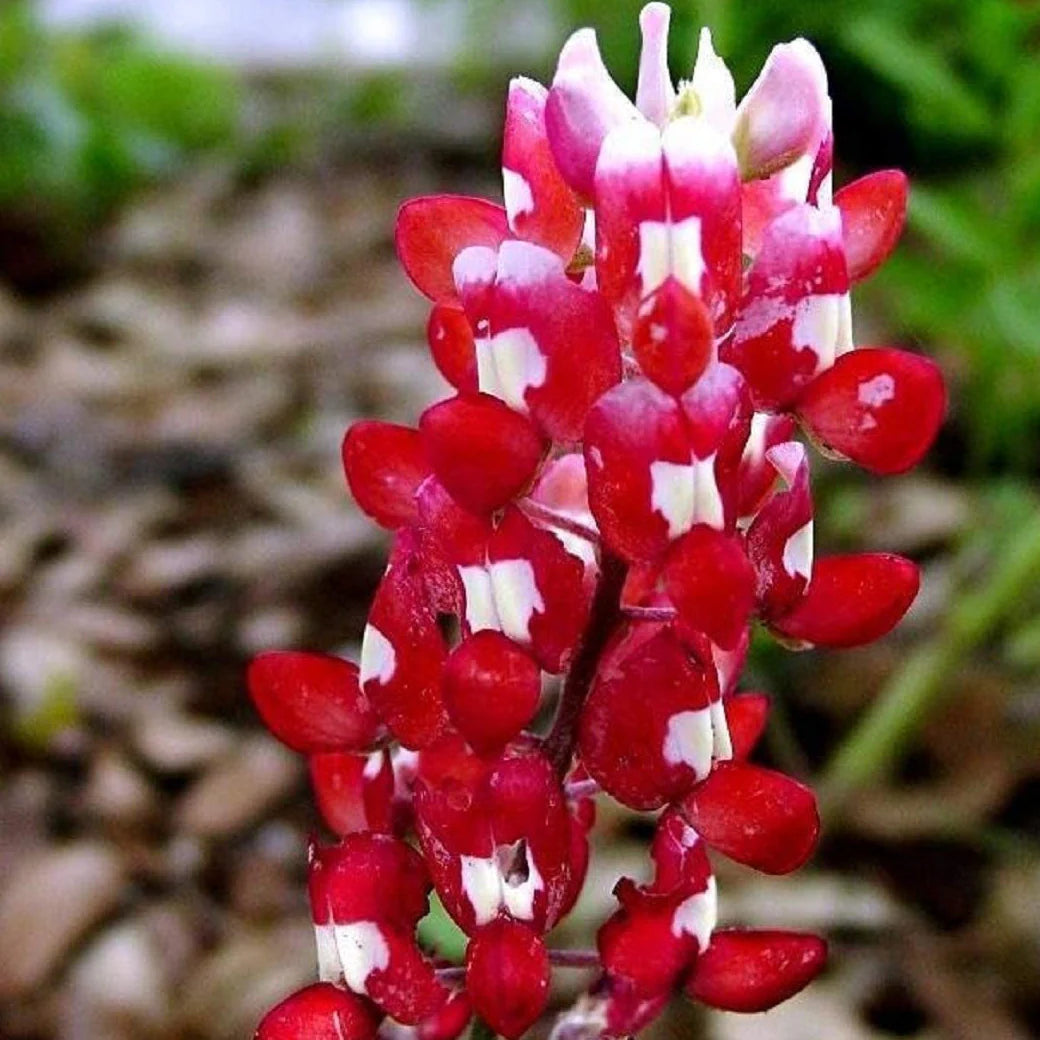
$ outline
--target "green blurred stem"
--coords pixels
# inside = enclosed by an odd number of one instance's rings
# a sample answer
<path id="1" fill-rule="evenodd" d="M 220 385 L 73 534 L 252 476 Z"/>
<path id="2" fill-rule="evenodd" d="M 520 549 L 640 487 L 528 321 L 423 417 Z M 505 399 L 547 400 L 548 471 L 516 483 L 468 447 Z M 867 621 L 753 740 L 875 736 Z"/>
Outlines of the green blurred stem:
<path id="1" fill-rule="evenodd" d="M 470 1033 L 470 1040 L 496 1040 L 497 1034 L 484 1020 L 478 1017 L 474 1017 Z"/>
<path id="2" fill-rule="evenodd" d="M 989 580 L 975 591 L 961 591 L 940 630 L 930 641 L 910 655 L 826 766 L 818 787 L 822 809 L 832 820 L 840 813 L 850 795 L 892 766 L 947 689 L 951 675 L 966 656 L 991 633 L 1004 616 L 1014 609 L 1025 592 L 1040 579 L 1040 517 L 1015 532 L 994 564 Z"/>

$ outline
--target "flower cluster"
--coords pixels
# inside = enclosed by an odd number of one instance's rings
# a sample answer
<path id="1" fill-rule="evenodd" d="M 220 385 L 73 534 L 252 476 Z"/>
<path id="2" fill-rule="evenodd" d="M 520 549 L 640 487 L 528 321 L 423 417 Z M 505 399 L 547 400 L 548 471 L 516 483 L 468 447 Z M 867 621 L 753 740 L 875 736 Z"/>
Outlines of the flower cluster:
<path id="1" fill-rule="evenodd" d="M 819 826 L 814 795 L 798 781 L 747 761 L 769 709 L 763 694 L 736 692 L 752 623 L 760 623 L 788 646 L 854 646 L 886 634 L 906 612 L 919 586 L 913 563 L 882 552 L 814 558 L 808 442 L 881 475 L 907 470 L 928 450 L 944 410 L 943 380 L 934 364 L 909 352 L 853 346 L 849 289 L 890 253 L 903 223 L 907 182 L 897 170 L 872 174 L 831 195 L 832 119 L 823 65 L 804 39 L 777 46 L 739 106 L 730 74 L 704 30 L 691 79 L 674 88 L 666 68 L 668 7 L 652 2 L 642 13 L 643 50 L 635 105 L 610 80 L 590 29 L 565 44 L 551 88 L 518 78 L 509 87 L 503 150 L 504 203 L 440 195 L 402 206 L 395 240 L 404 271 L 433 304 L 427 333 L 434 362 L 456 393 L 424 411 L 416 429 L 368 420 L 349 429 L 342 449 L 347 480 L 359 505 L 395 538 L 365 629 L 360 664 L 310 653 L 266 652 L 249 669 L 251 697 L 273 733 L 308 758 L 318 806 L 339 843 L 311 849 L 310 889 L 321 981 L 293 995 L 266 1016 L 257 1037 L 367 1040 L 381 1034 L 450 1040 L 476 1015 L 504 1037 L 518 1038 L 545 1010 L 554 965 L 595 966 L 599 975 L 586 996 L 556 1024 L 559 1038 L 630 1036 L 648 1024 L 675 993 L 730 1011 L 762 1011 L 798 991 L 822 968 L 826 947 L 816 935 L 720 928 L 709 849 L 772 875 L 795 870 L 813 851 Z M 544 938 L 576 902 L 585 878 L 598 793 L 657 816 L 650 881 L 619 880 L 616 911 L 599 928 L 596 953 L 550 950 Z M 464 969 L 438 964 L 415 939 L 432 888 L 469 940 Z M 541 704 L 557 697 L 555 720 L 543 735 L 531 730 Z"/>

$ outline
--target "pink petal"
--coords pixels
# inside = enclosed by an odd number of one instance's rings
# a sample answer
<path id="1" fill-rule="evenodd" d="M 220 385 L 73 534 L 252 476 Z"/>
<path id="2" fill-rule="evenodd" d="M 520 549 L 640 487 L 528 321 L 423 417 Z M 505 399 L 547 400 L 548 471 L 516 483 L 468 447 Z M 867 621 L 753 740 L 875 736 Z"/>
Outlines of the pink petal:
<path id="1" fill-rule="evenodd" d="M 542 459 L 546 445 L 529 420 L 494 397 L 482 394 L 452 398 L 433 405 L 424 412 L 419 423 L 424 448 L 437 477 L 455 500 L 466 509 L 476 514 L 487 514 L 502 508 L 529 486 Z"/>
<path id="2" fill-rule="evenodd" d="M 869 643 L 888 633 L 908 610 L 919 588 L 919 573 L 915 564 L 900 556 L 882 553 L 865 553 L 851 555 L 826 557 L 815 561 L 812 579 L 804 597 L 793 610 L 781 618 L 770 620 L 770 625 L 783 637 L 808 644 L 835 647 L 850 647 Z"/>
<path id="3" fill-rule="evenodd" d="M 273 651 L 260 654 L 251 661 L 247 675 L 250 694 L 264 722 L 276 737 L 295 750 L 307 753 L 326 751 L 367 751 L 382 733 L 379 721 L 359 686 L 357 665 L 328 655 L 286 651 Z"/>
<path id="4" fill-rule="evenodd" d="M 892 169 L 875 172 L 848 184 L 835 194 L 834 204 L 841 210 L 843 237 L 851 281 L 860 281 L 874 272 L 892 252 L 902 232 L 905 221 L 909 185 L 906 176 L 901 171 Z"/>
<path id="5" fill-rule="evenodd" d="M 815 48 L 806 40 L 800 38 L 773 48 L 760 74 L 738 107 L 733 135 L 744 180 L 763 178 L 789 165 L 804 154 L 814 155 L 830 124 L 830 101 L 828 96 L 826 71 Z"/>
<path id="6" fill-rule="evenodd" d="M 475 1011 L 495 1032 L 511 1040 L 516 1040 L 540 1017 L 548 1001 L 551 970 L 548 953 L 542 940 L 532 929 L 518 922 L 502 919 L 491 923 L 479 930 L 468 945 L 466 959 L 466 977 L 467 989 Z"/>
<path id="7" fill-rule="evenodd" d="M 496 248 L 510 235 L 505 209 L 483 199 L 465 196 L 437 195 L 413 199 L 403 204 L 398 212 L 395 235 L 397 254 L 408 276 L 419 291 L 432 300 L 450 300 L 456 297 L 456 286 L 452 268 L 456 256 L 467 247 L 482 246 Z"/>
<path id="8" fill-rule="evenodd" d="M 420 484 L 429 476 L 431 468 L 418 431 L 404 426 L 372 420 L 355 422 L 348 430 L 342 445 L 342 461 L 350 490 L 361 509 L 383 527 L 392 530 L 417 519 L 415 495 Z"/>
<path id="9" fill-rule="evenodd" d="M 642 118 L 636 108 L 613 81 L 603 63 L 593 29 L 586 28 L 573 33 L 562 49 L 545 110 L 546 129 L 555 162 L 565 181 L 582 196 L 590 200 L 594 193 L 594 174 L 601 145 L 610 130 L 621 123 Z"/>
<path id="10" fill-rule="evenodd" d="M 655 809 L 681 796 L 711 771 L 713 739 L 709 705 L 718 696 L 714 676 L 695 664 L 672 631 L 666 628 L 638 646 L 623 660 L 613 657 L 607 668 L 602 663 L 582 713 L 579 735 L 579 750 L 584 767 L 607 792 L 627 806 L 642 810 Z"/>
<path id="11" fill-rule="evenodd" d="M 698 960 L 694 971 L 685 988 L 687 995 L 708 1006 L 727 1011 L 744 1012 L 766 1011 L 797 993 L 816 977 L 826 964 L 827 944 L 816 935 L 777 931 L 718 930 L 714 933 L 710 947 Z"/>
<path id="12" fill-rule="evenodd" d="M 742 455 L 737 481 L 739 489 L 737 512 L 738 517 L 750 517 L 756 513 L 775 484 L 776 471 L 766 458 L 769 449 L 781 443 L 791 440 L 795 430 L 795 420 L 790 415 L 770 415 L 759 413 L 752 418 L 749 437 Z"/>
<path id="13" fill-rule="evenodd" d="M 385 749 L 366 756 L 337 752 L 311 754 L 308 762 L 315 799 L 322 817 L 331 830 L 340 836 L 367 830 L 389 834 L 393 828 L 393 813 L 394 777 L 389 754 Z"/>
<path id="14" fill-rule="evenodd" d="M 692 826 L 709 845 L 736 861 L 768 874 L 786 874 L 800 867 L 814 851 L 819 831 L 819 819 L 814 795 L 808 788 L 783 774 L 745 763 L 719 762 L 707 780 L 692 790 L 681 803 L 682 811 Z"/>
<path id="15" fill-rule="evenodd" d="M 589 504 L 604 540 L 614 552 L 633 562 L 650 559 L 665 549 L 673 535 L 684 532 L 687 521 L 678 506 L 669 514 L 671 500 L 664 485 L 694 477 L 678 468 L 691 466 L 691 454 L 685 422 L 676 402 L 648 381 L 632 378 L 602 396 L 589 413 L 585 430 L 584 453 L 589 486 Z"/>
<path id="16" fill-rule="evenodd" d="M 738 538 L 700 524 L 695 527 L 675 544 L 669 555 L 664 572 L 665 587 L 682 623 L 696 632 L 702 632 L 725 650 L 734 647 L 742 637 L 754 604 L 755 573 Z"/>
<path id="17" fill-rule="evenodd" d="M 260 1023 L 253 1040 L 373 1040 L 384 1015 L 367 1000 L 330 983 L 316 983 L 298 990 L 269 1011 Z"/>
<path id="18" fill-rule="evenodd" d="M 433 359 L 439 371 L 452 386 L 463 393 L 477 393 L 478 386 L 474 336 L 465 311 L 455 303 L 436 303 L 431 311 L 427 326 L 427 339 Z"/>
<path id="19" fill-rule="evenodd" d="M 671 10 L 667 4 L 654 2 L 646 5 L 640 13 L 639 20 L 642 36 L 642 46 L 639 66 L 636 99 L 637 108 L 649 120 L 658 126 L 664 126 L 670 116 L 676 97 L 668 67 L 668 36 Z"/>
<path id="20" fill-rule="evenodd" d="M 541 675 L 538 666 L 526 652 L 499 632 L 483 631 L 471 636 L 453 650 L 446 664 L 443 677 L 443 697 L 452 721 L 474 749 L 485 755 L 499 751 L 531 721 L 538 706 L 541 689 Z"/>
<path id="21" fill-rule="evenodd" d="M 686 289 L 672 275 L 663 284 L 642 302 L 637 313 L 633 339 L 633 351 L 644 374 L 666 393 L 679 396 L 701 375 L 711 359 L 713 351 L 713 329 L 710 316 L 701 300 Z"/>
<path id="22" fill-rule="evenodd" d="M 502 161 L 506 208 L 510 226 L 516 236 L 552 250 L 568 264 L 580 241 L 585 219 L 583 208 L 556 168 L 546 133 L 545 114 L 547 91 L 540 83 L 519 76 L 510 82 L 504 132 Z"/>
<path id="23" fill-rule="evenodd" d="M 858 349 L 840 357 L 832 368 L 824 372 L 810 384 L 798 402 L 798 413 L 814 437 L 829 449 L 878 474 L 902 473 L 918 463 L 934 441 L 945 411 L 946 397 L 942 372 L 933 361 L 918 355 L 894 349 Z"/>

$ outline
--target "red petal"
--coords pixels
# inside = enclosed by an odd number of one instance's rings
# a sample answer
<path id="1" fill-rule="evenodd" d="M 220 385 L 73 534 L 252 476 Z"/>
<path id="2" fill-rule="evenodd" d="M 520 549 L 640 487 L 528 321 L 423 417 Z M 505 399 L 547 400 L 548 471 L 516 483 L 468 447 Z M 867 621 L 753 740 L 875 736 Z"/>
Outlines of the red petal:
<path id="1" fill-rule="evenodd" d="M 417 519 L 415 495 L 420 484 L 429 476 L 431 469 L 418 430 L 379 421 L 367 420 L 355 423 L 349 428 L 342 445 L 342 460 L 350 490 L 361 509 L 383 527 L 392 530 Z"/>
<path id="2" fill-rule="evenodd" d="M 713 329 L 709 313 L 699 298 L 691 293 L 671 274 L 661 286 L 642 302 L 638 311 L 633 337 L 633 350 L 644 374 L 667 393 L 679 396 L 701 375 L 711 359 L 713 347 Z"/>
<path id="3" fill-rule="evenodd" d="M 945 411 L 945 390 L 941 370 L 929 359 L 904 351 L 889 349 L 858 349 L 839 357 L 834 366 L 812 381 L 798 402 L 798 413 L 814 437 L 831 450 L 879 474 L 901 473 L 915 465 L 932 445 Z"/>
<path id="4" fill-rule="evenodd" d="M 442 1009 L 451 993 L 437 978 L 433 963 L 423 955 L 410 933 L 395 928 L 381 927 L 380 931 L 388 953 L 388 962 L 385 967 L 372 970 L 364 982 L 367 995 L 397 1021 L 407 1025 L 415 1025 Z"/>
<path id="5" fill-rule="evenodd" d="M 681 796 L 710 772 L 714 747 L 709 705 L 718 696 L 714 677 L 690 658 L 671 629 L 663 629 L 641 644 L 633 644 L 632 652 L 621 660 L 615 652 L 601 664 L 582 714 L 579 733 L 580 758 L 589 773 L 608 793 L 631 808 L 646 810 L 657 808 Z"/>
<path id="6" fill-rule="evenodd" d="M 690 792 L 682 802 L 682 811 L 693 827 L 709 845 L 736 861 L 770 874 L 784 874 L 796 869 L 806 861 L 815 847 L 819 831 L 819 819 L 814 795 L 808 788 L 785 775 L 745 763 L 720 762 L 708 779 Z"/>
<path id="7" fill-rule="evenodd" d="M 545 445 L 530 421 L 494 397 L 482 394 L 448 399 L 428 408 L 420 418 L 420 430 L 425 448 L 437 477 L 456 501 L 471 512 L 485 514 L 498 510 L 522 492 L 531 482 L 543 456 Z"/>
<path id="8" fill-rule="evenodd" d="M 683 897 L 705 891 L 713 874 L 704 843 L 693 829 L 687 824 L 678 808 L 669 808 L 662 815 L 658 823 L 651 848 L 651 854 L 655 867 L 653 884 L 649 887 L 648 892 Z"/>
<path id="9" fill-rule="evenodd" d="M 875 553 L 827 557 L 816 561 L 811 581 L 804 597 L 792 611 L 778 619 L 770 619 L 770 624 L 781 636 L 812 645 L 848 647 L 869 643 L 890 631 L 908 610 L 919 588 L 919 573 L 915 563 L 897 555 Z"/>
<path id="10" fill-rule="evenodd" d="M 458 305 L 447 303 L 438 303 L 432 308 L 427 325 L 427 339 L 433 359 L 438 369 L 447 381 L 460 392 L 476 393 L 478 388 L 474 335 L 465 311 Z"/>
<path id="11" fill-rule="evenodd" d="M 448 723 L 440 692 L 441 672 L 447 651 L 424 581 L 424 561 L 416 550 L 414 533 L 404 528 L 397 537 L 388 568 L 376 593 L 363 636 L 360 669 L 360 678 L 366 696 L 398 740 L 407 747 L 416 749 L 433 742 L 442 734 Z"/>
<path id="12" fill-rule="evenodd" d="M 270 1010 L 260 1023 L 253 1040 L 371 1040 L 375 1038 L 384 1014 L 365 999 L 329 983 L 316 983 L 297 991 Z"/>
<path id="13" fill-rule="evenodd" d="M 391 832 L 394 785 L 393 771 L 388 750 L 384 750 L 365 756 L 335 752 L 310 755 L 309 763 L 310 775 L 317 804 L 323 818 L 332 831 L 341 836 L 361 831 Z"/>
<path id="14" fill-rule="evenodd" d="M 693 974 L 684 991 L 692 998 L 716 1009 L 739 1012 L 759 1012 L 767 1010 L 796 994 L 815 978 L 825 965 L 827 953 L 826 943 L 816 935 L 777 931 L 717 930 L 709 947 L 698 960 Z"/>
<path id="15" fill-rule="evenodd" d="M 580 240 L 585 220 L 585 211 L 561 176 L 554 162 L 546 133 L 545 108 L 548 91 L 540 84 L 522 76 L 510 82 L 504 131 L 502 160 L 505 202 L 510 226 L 518 237 L 553 250 L 566 262 L 570 261 Z"/>
<path id="16" fill-rule="evenodd" d="M 250 664 L 247 675 L 249 690 L 257 710 L 272 733 L 294 750 L 308 753 L 324 751 L 367 751 L 382 732 L 378 720 L 359 686 L 357 665 L 331 656 L 289 651 L 260 653 Z"/>
<path id="17" fill-rule="evenodd" d="M 473 246 L 498 247 L 510 234 L 504 208 L 483 199 L 463 196 L 437 195 L 413 199 L 403 204 L 398 212 L 395 235 L 397 254 L 408 276 L 419 291 L 433 300 L 455 299 L 456 289 L 452 268 L 455 258 L 463 249 Z"/>
<path id="18" fill-rule="evenodd" d="M 864 279 L 874 272 L 893 251 L 904 227 L 909 184 L 906 176 L 901 171 L 893 169 L 874 172 L 848 184 L 835 194 L 834 203 L 842 212 L 843 238 L 850 277 L 853 282 Z"/>
<path id="19" fill-rule="evenodd" d="M 724 705 L 732 743 L 734 758 L 739 761 L 745 759 L 751 754 L 761 737 L 767 723 L 770 706 L 769 696 L 761 693 L 749 692 L 730 696 L 725 699 Z"/>
<path id="20" fill-rule="evenodd" d="M 679 471 L 692 465 L 687 428 L 677 403 L 648 381 L 636 378 L 623 383 L 603 395 L 590 412 L 586 423 L 584 449 L 589 488 L 589 504 L 603 537 L 612 550 L 632 562 L 651 559 L 666 548 L 671 538 L 684 533 L 691 518 L 679 509 L 668 516 L 670 497 L 660 492 L 671 477 L 679 481 L 687 476 L 692 498 L 693 474 Z"/>
<path id="21" fill-rule="evenodd" d="M 456 1040 L 469 1024 L 472 1016 L 471 1002 L 464 990 L 458 990 L 451 996 L 446 1004 L 438 1011 L 418 1024 L 416 1028 L 416 1040 Z"/>
<path id="22" fill-rule="evenodd" d="M 467 989 L 475 1011 L 494 1031 L 511 1040 L 517 1040 L 540 1016 L 547 1004 L 551 971 L 548 953 L 541 938 L 527 926 L 502 918 L 482 928 L 469 943 L 466 960 Z"/>
<path id="23" fill-rule="evenodd" d="M 349 835 L 337 844 L 311 847 L 308 883 L 314 925 L 343 924 L 366 921 L 392 925 L 406 931 L 414 928 L 420 918 L 428 912 L 428 895 L 431 885 L 422 856 L 407 843 L 388 835 L 365 832 Z"/>
<path id="24" fill-rule="evenodd" d="M 493 631 L 483 631 L 466 638 L 449 656 L 443 675 L 443 695 L 448 712 L 459 731 L 478 752 L 486 754 L 500 750 L 530 722 L 538 706 L 541 687 L 541 675 L 538 666 L 528 654 L 504 635 Z"/>
<path id="25" fill-rule="evenodd" d="M 741 639 L 754 605 L 755 573 L 738 538 L 699 524 L 676 543 L 670 554 L 664 570 L 665 586 L 683 624 L 696 632 L 702 632 L 724 649 L 732 649 Z"/>

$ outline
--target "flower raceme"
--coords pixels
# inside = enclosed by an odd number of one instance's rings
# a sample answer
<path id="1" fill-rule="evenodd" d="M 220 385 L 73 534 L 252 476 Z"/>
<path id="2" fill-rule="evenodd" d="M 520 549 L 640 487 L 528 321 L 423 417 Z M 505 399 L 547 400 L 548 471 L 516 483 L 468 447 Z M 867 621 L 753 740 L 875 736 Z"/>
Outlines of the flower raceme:
<path id="1" fill-rule="evenodd" d="M 854 345 L 849 291 L 891 252 L 903 223 L 907 181 L 897 170 L 872 174 L 831 194 L 833 135 L 825 71 L 806 40 L 778 45 L 739 105 L 729 73 L 704 29 L 691 78 L 674 87 L 666 66 L 668 7 L 650 3 L 641 14 L 643 46 L 635 104 L 609 78 L 590 29 L 567 41 L 550 88 L 519 78 L 509 86 L 503 150 L 503 203 L 443 195 L 408 201 L 398 215 L 396 246 L 406 274 L 431 303 L 428 337 L 433 360 L 455 393 L 425 410 L 414 429 L 371 420 L 352 425 L 342 446 L 346 479 L 360 508 L 394 535 L 389 563 L 371 606 L 358 664 L 317 653 L 268 652 L 253 660 L 247 680 L 257 709 L 274 734 L 308 759 L 319 811 L 339 841 L 311 848 L 310 889 L 321 981 L 289 997 L 262 1021 L 259 1039 L 396 1036 L 450 1040 L 476 1015 L 502 1036 L 517 1038 L 546 1010 L 552 972 L 575 964 L 598 972 L 586 996 L 556 1023 L 558 1040 L 627 1036 L 645 1027 L 676 993 L 728 1011 L 761 1011 L 795 993 L 822 969 L 826 947 L 815 935 L 719 928 L 710 850 L 772 875 L 793 871 L 812 854 L 819 826 L 813 793 L 795 780 L 747 761 L 769 712 L 766 696 L 737 690 L 753 623 L 792 647 L 858 645 L 885 635 L 906 612 L 919 586 L 913 563 L 887 553 L 814 557 L 809 443 L 881 475 L 911 468 L 931 445 L 944 410 L 944 382 L 933 363 L 907 351 Z M 639 811 L 661 811 L 650 851 L 651 881 L 619 880 L 616 911 L 600 927 L 595 952 L 551 950 L 545 939 L 582 892 L 598 793 Z M 415 932 L 432 890 L 469 940 L 464 966 L 444 965 L 420 948 Z M 531 730 L 542 700 L 559 699 L 548 733 Z"/>

